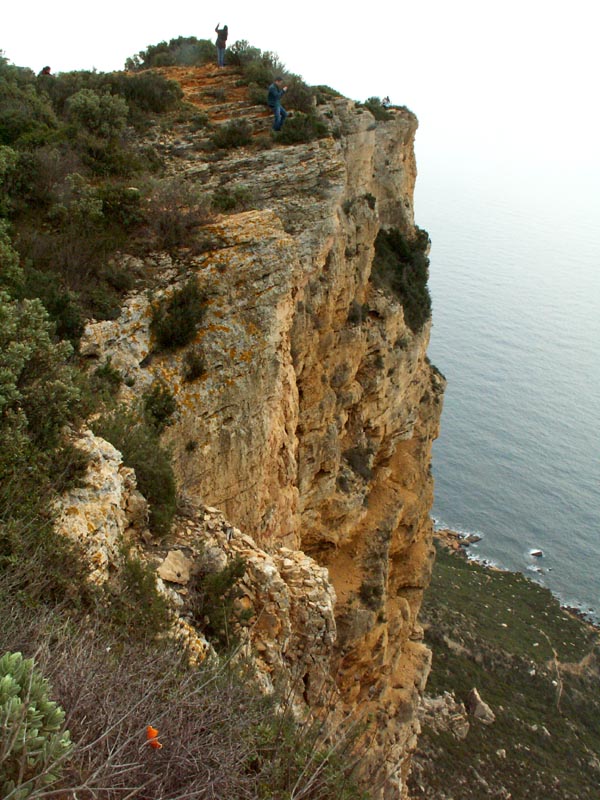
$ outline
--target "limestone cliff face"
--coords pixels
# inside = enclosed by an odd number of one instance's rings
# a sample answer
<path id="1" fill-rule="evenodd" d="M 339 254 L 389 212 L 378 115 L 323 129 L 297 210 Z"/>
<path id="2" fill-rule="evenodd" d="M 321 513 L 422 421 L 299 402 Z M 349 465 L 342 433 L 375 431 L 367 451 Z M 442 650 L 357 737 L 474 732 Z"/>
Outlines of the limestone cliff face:
<path id="1" fill-rule="evenodd" d="M 417 730 L 416 705 L 428 673 L 430 655 L 422 643 L 417 616 L 432 560 L 430 509 L 432 500 L 431 445 L 438 429 L 444 381 L 426 359 L 429 323 L 416 335 L 406 325 L 400 303 L 370 280 L 375 238 L 381 227 L 398 227 L 409 237 L 414 236 L 413 191 L 416 175 L 413 144 L 417 123 L 411 112 L 396 109 L 390 121 L 376 122 L 369 112 L 340 97 L 317 109 L 336 136 L 293 146 L 230 151 L 222 160 L 208 161 L 183 130 L 161 135 L 153 143 L 167 155 L 169 171 L 211 192 L 223 186 L 244 185 L 254 197 L 254 210 L 221 217 L 201 231 L 202 246 L 176 261 L 157 253 L 151 265 L 161 278 L 154 297 L 131 295 L 117 321 L 89 324 L 82 343 L 82 354 L 103 360 L 108 356 L 126 379 L 123 397 L 133 399 L 158 376 L 168 382 L 178 406 L 175 422 L 163 436 L 172 449 L 180 489 L 197 508 L 187 526 L 178 523 L 171 546 L 201 559 L 208 536 L 225 559 L 241 552 L 247 560 L 246 603 L 256 611 L 256 624 L 248 636 L 267 680 L 284 675 L 301 686 L 297 701 L 317 709 L 335 696 L 333 717 L 342 718 L 347 712 L 370 721 L 362 767 L 376 798 L 405 798 L 405 779 Z M 208 297 L 208 309 L 193 346 L 201 350 L 207 371 L 193 382 L 184 380 L 185 349 L 168 354 L 153 354 L 149 307 L 160 295 L 168 295 L 192 274 Z M 266 112 L 250 106 L 238 86 L 214 71 L 171 70 L 171 76 L 180 78 L 188 99 L 202 106 L 200 88 L 219 81 L 232 98 L 230 105 L 203 106 L 215 123 L 227 116 L 247 116 L 258 134 L 271 124 Z M 208 518 L 198 507 L 212 506 Z"/>

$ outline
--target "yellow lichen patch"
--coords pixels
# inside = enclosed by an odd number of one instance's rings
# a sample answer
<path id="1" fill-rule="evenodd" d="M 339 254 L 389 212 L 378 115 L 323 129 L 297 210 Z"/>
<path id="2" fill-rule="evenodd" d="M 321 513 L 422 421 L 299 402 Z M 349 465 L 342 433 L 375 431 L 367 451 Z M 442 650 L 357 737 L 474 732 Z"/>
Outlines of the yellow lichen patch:
<path id="1" fill-rule="evenodd" d="M 252 362 L 254 351 L 250 349 L 245 351 L 244 351 L 240 354 L 239 359 L 240 360 L 249 363 L 251 360 Z"/>
<path id="2" fill-rule="evenodd" d="M 257 325 L 253 321 L 249 320 L 246 325 L 246 329 L 247 333 L 251 336 L 258 336 L 261 332 Z"/>

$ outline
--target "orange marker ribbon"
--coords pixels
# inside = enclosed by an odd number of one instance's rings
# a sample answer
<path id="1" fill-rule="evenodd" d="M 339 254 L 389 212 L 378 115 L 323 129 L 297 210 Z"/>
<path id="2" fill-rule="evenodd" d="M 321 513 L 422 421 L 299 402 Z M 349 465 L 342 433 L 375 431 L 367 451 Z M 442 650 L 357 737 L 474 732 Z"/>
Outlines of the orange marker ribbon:
<path id="1" fill-rule="evenodd" d="M 146 737 L 147 741 L 152 748 L 156 749 L 160 749 L 164 746 L 158 741 L 159 730 L 155 728 L 148 724 L 146 731 Z"/>

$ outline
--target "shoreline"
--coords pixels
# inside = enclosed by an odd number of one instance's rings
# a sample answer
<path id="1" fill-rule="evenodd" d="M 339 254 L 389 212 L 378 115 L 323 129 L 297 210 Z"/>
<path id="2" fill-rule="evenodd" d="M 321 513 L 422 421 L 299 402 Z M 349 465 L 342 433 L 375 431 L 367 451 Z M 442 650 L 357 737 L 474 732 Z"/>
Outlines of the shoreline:
<path id="1" fill-rule="evenodd" d="M 470 545 L 481 541 L 482 537 L 476 534 L 466 534 L 447 528 L 434 529 L 433 538 L 452 553 L 463 558 L 468 562 L 474 562 L 491 571 L 516 574 L 520 574 L 533 585 L 537 582 L 522 571 L 506 569 L 490 563 L 485 559 L 481 559 L 471 555 L 468 549 Z M 581 622 L 589 626 L 592 630 L 600 632 L 600 621 L 590 618 L 589 614 L 579 608 L 563 603 L 555 594 L 551 592 L 564 611 Z"/>

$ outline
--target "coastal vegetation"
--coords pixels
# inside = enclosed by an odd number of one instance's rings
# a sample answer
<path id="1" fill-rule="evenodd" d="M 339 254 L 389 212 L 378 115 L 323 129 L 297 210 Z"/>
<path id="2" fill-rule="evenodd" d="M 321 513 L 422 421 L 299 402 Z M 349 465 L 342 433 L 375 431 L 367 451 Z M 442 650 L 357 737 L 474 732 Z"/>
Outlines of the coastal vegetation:
<path id="1" fill-rule="evenodd" d="M 392 228 L 387 230 L 383 229 L 378 233 L 375 244 L 375 256 L 373 261 L 372 272 L 375 282 L 393 292 L 402 304 L 406 322 L 413 332 L 419 332 L 431 316 L 431 299 L 428 287 L 428 271 L 429 265 L 428 254 L 430 242 L 426 231 L 420 229 L 415 239 L 409 241 L 398 229 Z"/>
<path id="2" fill-rule="evenodd" d="M 600 703 L 597 690 L 600 677 L 600 639 L 597 631 L 584 621 L 561 608 L 548 590 L 519 574 L 497 570 L 472 562 L 438 545 L 432 582 L 421 613 L 427 640 L 433 651 L 433 663 L 426 694 L 439 697 L 449 692 L 459 705 L 464 704 L 474 687 L 495 714 L 495 721 L 488 725 L 470 716 L 467 736 L 457 736 L 450 727 L 440 728 L 425 720 L 416 759 L 411 788 L 413 797 L 465 800 L 475 797 L 537 797 L 547 800 L 591 800 L 596 797 L 600 774 Z"/>

